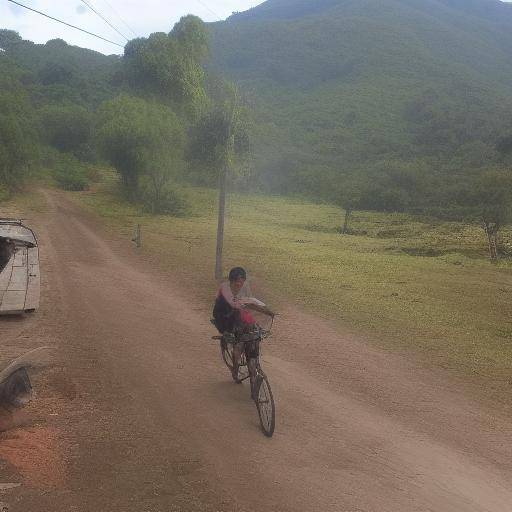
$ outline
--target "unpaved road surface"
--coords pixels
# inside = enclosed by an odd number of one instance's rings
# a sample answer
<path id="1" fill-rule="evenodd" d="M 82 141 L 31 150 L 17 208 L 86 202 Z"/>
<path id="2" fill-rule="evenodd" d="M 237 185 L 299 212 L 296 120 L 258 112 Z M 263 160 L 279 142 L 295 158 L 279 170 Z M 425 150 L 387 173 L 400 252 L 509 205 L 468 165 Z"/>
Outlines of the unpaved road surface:
<path id="1" fill-rule="evenodd" d="M 469 391 L 447 375 L 422 368 L 412 360 L 375 349 L 362 341 L 340 335 L 332 326 L 290 306 L 280 313 L 274 338 L 264 350 L 263 365 L 272 382 L 278 413 L 275 436 L 269 440 L 260 433 L 256 410 L 250 401 L 247 385 L 235 385 L 221 363 L 209 321 L 209 308 L 194 295 L 193 289 L 176 285 L 179 267 L 159 272 L 146 257 L 136 254 L 130 243 L 105 234 L 90 218 L 58 192 L 48 192 L 48 211 L 32 221 L 40 238 L 43 280 L 42 308 L 33 315 L 0 320 L 2 362 L 29 348 L 45 345 L 55 348 L 55 366 L 35 377 L 39 396 L 0 438 L 0 482 L 19 486 L 0 486 L 0 500 L 8 503 L 11 512 L 125 511 L 166 512 L 170 511 L 443 512 L 512 512 L 512 433 L 510 419 L 472 399 Z"/>

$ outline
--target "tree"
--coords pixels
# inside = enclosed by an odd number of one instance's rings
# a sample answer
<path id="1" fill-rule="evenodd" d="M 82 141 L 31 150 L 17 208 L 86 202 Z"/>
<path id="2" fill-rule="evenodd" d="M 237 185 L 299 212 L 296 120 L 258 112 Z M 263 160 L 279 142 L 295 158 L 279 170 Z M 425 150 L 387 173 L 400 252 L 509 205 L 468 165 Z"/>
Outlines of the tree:
<path id="1" fill-rule="evenodd" d="M 151 208 L 153 212 L 161 211 L 164 188 L 178 172 L 183 162 L 184 138 L 183 128 L 177 116 L 168 108 L 160 104 L 125 95 L 104 103 L 100 109 L 98 135 L 105 155 L 119 173 L 130 198 L 136 201 L 140 196 L 141 178 L 150 188 Z"/>
<path id="2" fill-rule="evenodd" d="M 128 81 L 134 87 L 148 93 L 157 95 L 170 102 L 175 110 L 193 118 L 197 117 L 207 104 L 207 97 L 204 89 L 205 73 L 203 69 L 203 62 L 208 52 L 208 38 L 206 29 L 203 22 L 195 16 L 186 16 L 180 20 L 169 34 L 161 32 L 152 34 L 147 38 L 139 38 L 131 41 L 125 46 L 124 60 Z"/>
<path id="3" fill-rule="evenodd" d="M 11 30 L 5 29 L 0 29 L 0 46 L 3 50 L 8 51 L 14 48 L 20 44 L 23 40 L 19 34 L 19 33 Z"/>
<path id="4" fill-rule="evenodd" d="M 350 234 L 349 222 L 352 216 L 353 211 L 360 208 L 362 188 L 354 184 L 350 184 L 343 187 L 339 194 L 338 203 L 345 212 L 343 225 L 341 229 L 341 234 Z"/>
<path id="5" fill-rule="evenodd" d="M 9 193 L 20 188 L 28 172 L 32 160 L 36 152 L 36 146 L 35 142 L 37 138 L 34 128 L 34 121 L 30 104 L 26 96 L 20 90 L 19 84 L 15 81 L 4 80 L 0 80 L 0 185 L 4 186 Z"/>
<path id="6" fill-rule="evenodd" d="M 476 179 L 473 185 L 473 198 L 475 215 L 479 219 L 486 234 L 489 250 L 489 257 L 492 262 L 497 262 L 499 255 L 499 242 L 498 238 L 500 229 L 507 223 L 512 220 L 512 176 L 510 172 L 495 170 L 485 172 L 481 177 Z"/>
<path id="7" fill-rule="evenodd" d="M 84 148 L 89 145 L 92 135 L 92 128 L 93 120 L 92 115 L 88 110 L 83 107 L 72 105 L 66 105 L 52 104 L 41 109 L 40 116 L 44 140 L 50 145 L 64 152 L 71 152 L 77 156 L 84 152 Z"/>
<path id="8" fill-rule="evenodd" d="M 71 65 L 54 62 L 50 62 L 38 72 L 38 78 L 41 84 L 46 85 L 52 85 L 56 84 L 71 85 L 75 72 L 75 71 Z"/>
<path id="9" fill-rule="evenodd" d="M 218 180 L 219 192 L 219 201 L 215 276 L 218 280 L 222 278 L 222 261 L 227 185 L 227 180 L 234 170 L 240 167 L 249 151 L 249 140 L 246 121 L 246 114 L 242 106 L 239 91 L 233 84 L 224 83 L 216 88 L 214 107 L 203 116 L 192 129 L 191 140 L 188 150 L 189 156 L 194 165 L 202 167 L 207 173 L 211 173 Z"/>
<path id="10" fill-rule="evenodd" d="M 209 52 L 209 37 L 204 23 L 199 17 L 192 15 L 188 15 L 181 18 L 179 22 L 175 25 L 169 35 L 177 40 L 184 52 L 182 52 L 195 60 L 193 61 L 200 63 L 206 58 Z"/>

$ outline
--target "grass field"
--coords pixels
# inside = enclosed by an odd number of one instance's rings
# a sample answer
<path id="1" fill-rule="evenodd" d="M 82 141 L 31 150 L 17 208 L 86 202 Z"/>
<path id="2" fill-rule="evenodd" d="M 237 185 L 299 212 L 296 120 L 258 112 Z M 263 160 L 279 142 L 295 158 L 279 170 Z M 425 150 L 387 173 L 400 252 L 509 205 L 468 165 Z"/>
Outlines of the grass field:
<path id="1" fill-rule="evenodd" d="M 392 350 L 412 351 L 422 356 L 427 363 L 453 369 L 464 374 L 493 380 L 498 394 L 508 383 L 512 366 L 512 262 L 505 260 L 494 266 L 487 261 L 485 240 L 482 228 L 454 223 L 428 221 L 401 214 L 356 213 L 351 227 L 361 235 L 342 235 L 338 232 L 343 212 L 332 206 L 285 198 L 235 194 L 230 197 L 227 217 L 224 268 L 243 263 L 264 287 L 276 305 L 283 301 L 297 302 L 309 310 L 336 321 L 348 331 L 362 335 Z M 134 207 L 122 202 L 104 187 L 94 193 L 79 195 L 81 201 L 104 218 L 109 225 L 130 236 L 136 223 L 142 224 L 143 250 L 155 254 L 165 267 L 179 268 L 185 278 L 202 279 L 214 286 L 213 278 L 216 220 L 216 192 L 205 189 L 188 189 L 184 191 L 192 206 L 191 215 L 181 218 L 144 216 Z M 511 238 L 510 230 L 503 237 Z"/>
<path id="2" fill-rule="evenodd" d="M 355 333 L 391 350 L 414 353 L 428 365 L 444 367 L 486 384 L 486 393 L 508 402 L 512 365 L 512 261 L 504 261 L 494 266 L 487 261 L 485 240 L 481 228 L 453 223 L 427 221 L 401 214 L 356 213 L 351 227 L 360 235 L 339 235 L 338 229 L 342 221 L 342 212 L 334 207 L 299 200 L 251 195 L 231 195 L 229 203 L 226 231 L 224 269 L 236 264 L 246 266 L 276 307 L 283 302 L 295 302 L 323 317 L 335 320 L 345 332 Z M 154 256 L 163 268 L 178 270 L 184 281 L 205 282 L 204 300 L 210 300 L 216 283 L 213 278 L 216 220 L 216 194 L 213 190 L 191 188 L 184 191 L 192 206 L 191 214 L 183 218 L 143 216 L 137 208 L 122 201 L 112 191 L 112 185 L 102 185 L 94 192 L 70 194 L 77 200 L 102 217 L 107 225 L 123 236 L 132 237 L 135 224 L 142 224 L 143 251 Z M 511 231 L 505 231 L 505 238 L 511 238 Z"/>

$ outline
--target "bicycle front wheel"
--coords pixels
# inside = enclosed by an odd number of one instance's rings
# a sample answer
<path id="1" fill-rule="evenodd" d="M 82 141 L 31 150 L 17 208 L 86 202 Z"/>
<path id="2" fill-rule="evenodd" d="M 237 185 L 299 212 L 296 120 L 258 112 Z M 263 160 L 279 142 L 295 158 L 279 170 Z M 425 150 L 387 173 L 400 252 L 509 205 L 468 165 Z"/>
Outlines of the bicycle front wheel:
<path id="1" fill-rule="evenodd" d="M 233 345 L 223 340 L 221 340 L 220 344 L 222 357 L 225 363 L 229 370 L 233 370 Z"/>
<path id="2" fill-rule="evenodd" d="M 259 416 L 261 428 L 265 436 L 272 437 L 275 427 L 275 405 L 269 381 L 263 371 L 259 370 L 258 372 L 256 384 L 255 400 Z"/>

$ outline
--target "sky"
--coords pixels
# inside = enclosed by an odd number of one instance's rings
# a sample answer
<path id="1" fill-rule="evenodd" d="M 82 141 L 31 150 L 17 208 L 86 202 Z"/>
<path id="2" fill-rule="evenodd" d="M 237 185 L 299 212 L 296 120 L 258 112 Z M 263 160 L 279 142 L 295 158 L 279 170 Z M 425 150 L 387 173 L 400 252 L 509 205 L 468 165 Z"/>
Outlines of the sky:
<path id="1" fill-rule="evenodd" d="M 127 40 L 109 26 L 85 4 L 88 4 L 106 18 L 118 31 L 129 39 L 137 37 L 145 37 L 154 32 L 169 32 L 174 24 L 185 14 L 194 14 L 206 21 L 214 21 L 227 18 L 233 11 L 243 11 L 260 4 L 264 0 L 16 0 L 17 2 L 84 29 L 124 46 Z M 122 53 L 122 48 L 85 34 L 22 8 L 6 0 L 0 0 L 0 28 L 15 30 L 25 39 L 38 43 L 44 43 L 51 39 L 61 38 L 70 44 L 88 48 L 107 54 Z"/>

